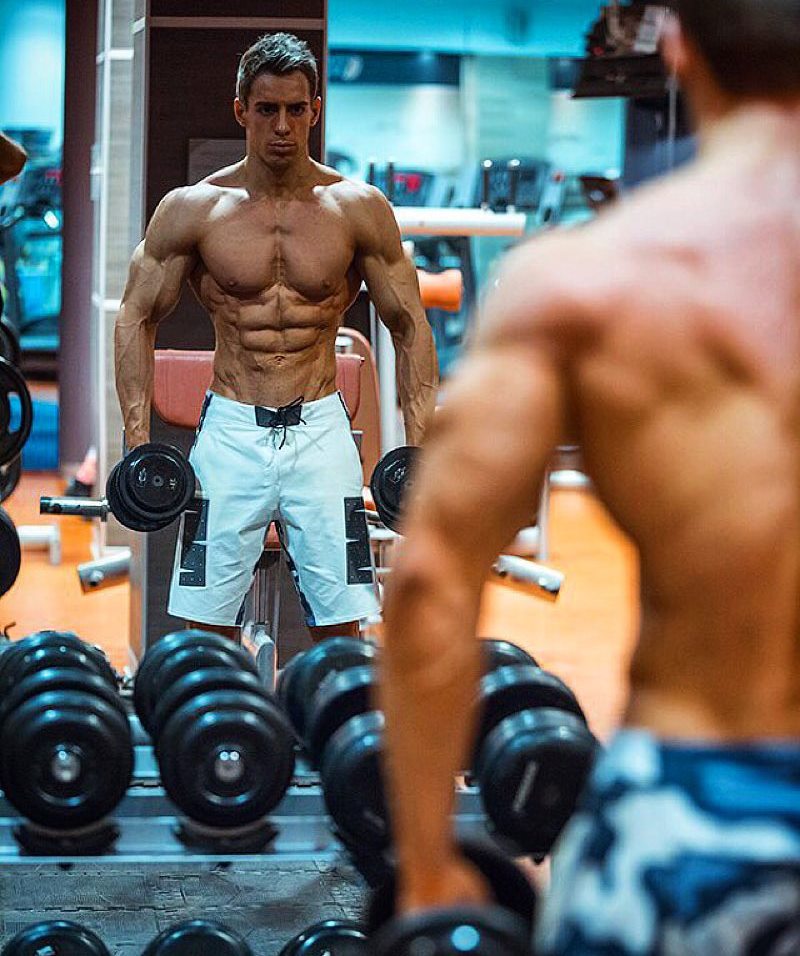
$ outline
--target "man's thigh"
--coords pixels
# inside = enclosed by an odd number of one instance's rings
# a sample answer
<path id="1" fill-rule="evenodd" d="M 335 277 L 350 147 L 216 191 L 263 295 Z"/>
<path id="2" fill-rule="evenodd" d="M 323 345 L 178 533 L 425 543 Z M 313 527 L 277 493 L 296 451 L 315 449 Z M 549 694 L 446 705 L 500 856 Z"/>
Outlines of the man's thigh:
<path id="1" fill-rule="evenodd" d="M 229 627 L 237 624 L 242 603 L 252 580 L 255 565 L 261 553 L 266 530 L 277 505 L 277 488 L 270 478 L 269 448 L 255 440 L 264 432 L 233 434 L 225 422 L 212 419 L 204 424 L 190 456 L 201 489 L 197 501 L 182 517 L 177 544 L 169 604 L 169 614 L 204 623 Z"/>
<path id="2" fill-rule="evenodd" d="M 342 423 L 320 439 L 310 442 L 297 459 L 292 475 L 283 481 L 280 505 L 280 534 L 306 615 L 306 623 L 313 628 L 360 620 L 378 612 L 377 592 L 363 500 L 363 475 L 358 453 L 349 431 L 349 424 L 342 412 Z"/>

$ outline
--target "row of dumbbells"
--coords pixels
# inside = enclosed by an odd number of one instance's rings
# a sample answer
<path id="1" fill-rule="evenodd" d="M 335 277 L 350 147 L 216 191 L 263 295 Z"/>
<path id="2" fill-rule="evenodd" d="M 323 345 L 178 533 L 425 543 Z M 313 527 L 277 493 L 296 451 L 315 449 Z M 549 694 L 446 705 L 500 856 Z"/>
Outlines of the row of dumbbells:
<path id="1" fill-rule="evenodd" d="M 309 765 L 318 771 L 325 803 L 340 838 L 355 853 L 382 853 L 390 843 L 390 827 L 382 785 L 383 715 L 376 709 L 376 650 L 371 644 L 336 637 L 293 659 L 280 677 L 277 700 L 261 683 L 249 653 L 219 635 L 186 630 L 163 638 L 145 655 L 134 685 L 134 704 L 141 723 L 151 737 L 165 792 L 188 819 L 222 831 L 261 823 L 283 798 L 295 774 L 295 740 L 301 741 Z M 102 652 L 69 633 L 43 632 L 8 645 L 0 657 L 0 783 L 10 803 L 35 826 L 59 832 L 99 824 L 125 796 L 133 772 L 133 743 L 126 707 L 118 693 L 116 676 Z M 597 748 L 575 696 L 561 680 L 537 667 L 529 655 L 505 641 L 485 641 L 486 673 L 481 686 L 480 736 L 469 773 L 479 785 L 486 814 L 494 831 L 521 851 L 544 857 L 572 811 Z"/>
<path id="2" fill-rule="evenodd" d="M 478 740 L 466 776 L 478 786 L 490 828 L 518 851 L 544 858 L 571 815 L 596 755 L 598 746 L 575 695 L 563 681 L 539 667 L 527 652 L 506 641 L 484 640 L 485 672 L 480 688 Z M 342 840 L 352 851 L 381 854 L 390 844 L 390 824 L 381 775 L 384 719 L 377 705 L 377 650 L 367 643 L 335 637 L 294 658 L 280 675 L 277 693 L 311 766 L 318 769 L 326 806 Z"/>
<path id="3" fill-rule="evenodd" d="M 464 952 L 489 956 L 532 956 L 531 937 L 537 896 L 526 876 L 496 848 L 474 843 L 462 846 L 466 854 L 481 871 L 493 894 L 493 902 L 484 906 L 456 906 L 403 916 L 396 915 L 396 882 L 393 872 L 372 896 L 365 923 L 335 919 L 322 920 L 299 933 L 284 945 L 279 956 L 461 956 Z M 192 919 L 166 929 L 147 945 L 142 956 L 257 956 L 244 938 L 220 922 Z M 87 928 L 71 922 L 53 921 L 28 926 L 7 943 L 0 956 L 41 956 L 46 953 L 74 956 L 111 956 L 101 939 Z"/>
<path id="4" fill-rule="evenodd" d="M 240 827 L 265 817 L 283 797 L 294 772 L 294 741 L 288 722 L 257 676 L 256 665 L 246 651 L 217 635 L 189 631 L 167 636 L 146 655 L 136 679 L 134 697 L 137 714 L 154 741 L 163 786 L 176 806 L 191 820 L 222 828 Z M 67 632 L 44 631 L 0 647 L 0 785 L 8 802 L 40 832 L 62 834 L 100 825 L 124 797 L 133 778 L 134 742 L 127 706 L 118 689 L 118 679 L 102 650 Z"/>

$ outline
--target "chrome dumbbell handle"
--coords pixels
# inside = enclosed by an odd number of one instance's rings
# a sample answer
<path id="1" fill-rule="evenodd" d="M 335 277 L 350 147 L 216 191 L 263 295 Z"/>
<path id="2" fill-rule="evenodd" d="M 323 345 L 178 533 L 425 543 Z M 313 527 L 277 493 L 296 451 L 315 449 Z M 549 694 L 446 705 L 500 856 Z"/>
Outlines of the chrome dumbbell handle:
<path id="1" fill-rule="evenodd" d="M 105 522 L 111 510 L 106 499 L 90 499 L 79 497 L 40 497 L 40 514 L 46 515 L 73 516 L 92 518 L 99 518 Z"/>
<path id="2" fill-rule="evenodd" d="M 523 558 L 511 555 L 501 555 L 493 566 L 493 574 L 504 582 L 548 601 L 554 602 L 558 599 L 564 579 L 563 574 L 550 568 Z"/>

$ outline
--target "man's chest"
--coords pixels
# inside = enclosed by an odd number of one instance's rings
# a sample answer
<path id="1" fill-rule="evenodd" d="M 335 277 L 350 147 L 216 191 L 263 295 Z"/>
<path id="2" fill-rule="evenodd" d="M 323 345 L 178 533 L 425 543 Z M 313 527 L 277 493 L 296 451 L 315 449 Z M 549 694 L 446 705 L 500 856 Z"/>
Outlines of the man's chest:
<path id="1" fill-rule="evenodd" d="M 200 256 L 207 270 L 223 291 L 240 296 L 255 295 L 276 285 L 286 285 L 310 299 L 321 299 L 333 294 L 342 287 L 352 266 L 355 249 L 350 226 L 341 211 L 314 204 L 289 202 L 256 205 L 212 218 L 199 245 Z"/>

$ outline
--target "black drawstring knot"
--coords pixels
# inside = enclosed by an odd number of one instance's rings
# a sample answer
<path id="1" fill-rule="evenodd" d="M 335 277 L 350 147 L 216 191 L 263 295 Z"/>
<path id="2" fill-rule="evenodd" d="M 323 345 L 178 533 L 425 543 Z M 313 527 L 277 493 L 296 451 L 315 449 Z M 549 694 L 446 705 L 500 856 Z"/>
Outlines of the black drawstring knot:
<path id="1" fill-rule="evenodd" d="M 256 406 L 256 420 L 258 425 L 262 427 L 279 428 L 283 430 L 281 442 L 278 449 L 284 448 L 286 440 L 288 427 L 306 423 L 301 414 L 304 399 L 302 396 L 287 405 L 278 407 L 274 411 L 260 406 Z"/>

